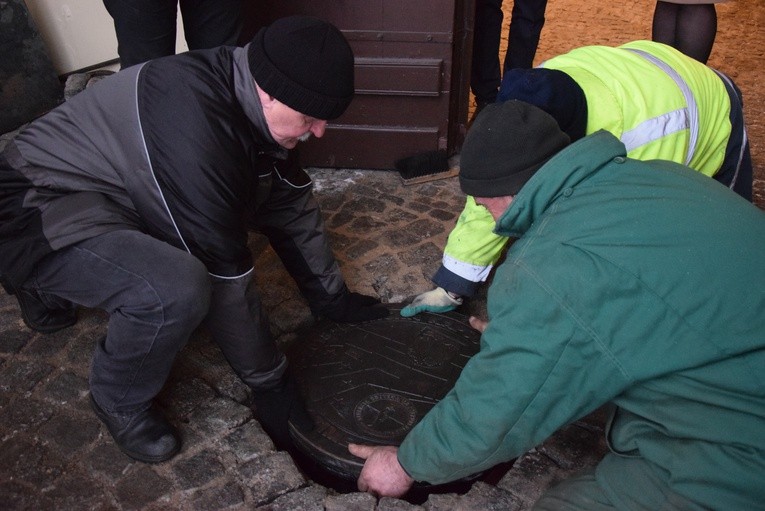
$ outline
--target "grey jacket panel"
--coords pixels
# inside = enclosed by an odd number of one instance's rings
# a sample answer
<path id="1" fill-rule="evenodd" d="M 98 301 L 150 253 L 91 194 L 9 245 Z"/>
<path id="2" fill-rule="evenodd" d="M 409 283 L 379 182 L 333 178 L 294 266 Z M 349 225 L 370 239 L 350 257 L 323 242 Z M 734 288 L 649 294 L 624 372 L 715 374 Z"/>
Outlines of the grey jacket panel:
<path id="1" fill-rule="evenodd" d="M 301 292 L 311 305 L 312 310 L 317 313 L 340 294 L 347 290 L 338 265 L 328 244 L 320 208 L 312 192 L 312 181 L 298 165 L 293 153 L 286 161 L 275 162 L 271 180 L 270 192 L 265 203 L 259 207 L 253 216 L 253 222 L 269 239 L 272 246 L 298 285 Z"/>
<path id="2" fill-rule="evenodd" d="M 41 209 L 45 237 L 54 250 L 120 227 L 136 229 L 148 227 L 145 219 L 151 218 L 152 234 L 164 233 L 165 238 L 175 232 L 152 173 L 141 130 L 137 105 L 137 81 L 142 66 L 134 66 L 94 85 L 84 94 L 77 95 L 33 124 L 16 138 L 15 142 L 26 164 L 20 169 L 32 185 L 25 199 L 25 206 Z"/>

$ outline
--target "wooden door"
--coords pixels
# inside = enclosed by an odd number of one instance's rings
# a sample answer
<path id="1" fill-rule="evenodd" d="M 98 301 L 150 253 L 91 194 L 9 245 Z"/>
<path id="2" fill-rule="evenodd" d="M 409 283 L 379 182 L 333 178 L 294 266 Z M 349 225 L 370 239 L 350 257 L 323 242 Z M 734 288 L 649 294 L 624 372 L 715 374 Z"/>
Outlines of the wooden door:
<path id="1" fill-rule="evenodd" d="M 472 43 L 473 0 L 343 0 L 333 1 L 297 0 L 285 2 L 249 2 L 243 39 L 249 40 L 259 27 L 283 16 L 302 14 L 316 16 L 334 23 L 349 40 L 355 55 L 355 78 L 356 96 L 345 114 L 329 124 L 325 136 L 301 146 L 301 160 L 305 166 L 377 169 L 391 169 L 396 159 L 442 148 L 451 154 L 458 150 L 464 135 L 468 104 L 469 56 Z"/>

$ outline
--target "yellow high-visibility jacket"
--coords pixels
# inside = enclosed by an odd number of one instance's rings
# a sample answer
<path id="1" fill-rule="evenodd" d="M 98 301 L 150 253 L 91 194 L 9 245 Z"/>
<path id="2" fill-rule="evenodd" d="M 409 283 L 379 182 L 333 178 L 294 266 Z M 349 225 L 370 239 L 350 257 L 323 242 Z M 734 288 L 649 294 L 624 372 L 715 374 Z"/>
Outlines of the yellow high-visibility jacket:
<path id="1" fill-rule="evenodd" d="M 586 99 L 588 116 L 585 134 L 605 129 L 620 139 L 626 146 L 629 157 L 642 160 L 661 159 L 684 164 L 708 176 L 714 176 L 720 169 L 725 158 L 726 147 L 732 131 L 730 122 L 731 100 L 722 77 L 714 70 L 664 44 L 647 41 L 636 41 L 617 47 L 593 46 L 583 47 L 545 61 L 541 67 L 563 71 L 581 86 Z M 472 197 L 467 197 L 466 205 L 448 239 L 440 268 L 433 279 L 436 284 L 450 291 L 463 295 L 472 295 L 480 282 L 485 281 L 504 248 L 508 238 L 494 234 L 494 220 L 485 208 L 477 205 Z"/>

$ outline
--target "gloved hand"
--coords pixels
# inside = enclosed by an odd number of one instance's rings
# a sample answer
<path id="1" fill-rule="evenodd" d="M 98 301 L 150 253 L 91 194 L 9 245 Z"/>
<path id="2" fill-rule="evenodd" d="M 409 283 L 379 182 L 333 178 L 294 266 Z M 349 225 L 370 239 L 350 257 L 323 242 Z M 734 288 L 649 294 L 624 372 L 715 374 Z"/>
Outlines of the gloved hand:
<path id="1" fill-rule="evenodd" d="M 332 305 L 324 307 L 319 313 L 333 321 L 344 323 L 353 323 L 383 318 L 389 315 L 389 311 L 386 307 L 382 306 L 379 299 L 369 296 L 353 292 L 344 292 Z"/>
<path id="2" fill-rule="evenodd" d="M 401 316 L 406 317 L 411 317 L 421 312 L 443 313 L 453 310 L 463 302 L 462 298 L 458 296 L 453 298 L 447 291 L 440 287 L 438 287 L 430 291 L 426 292 L 419 295 L 407 306 L 400 311 Z"/>

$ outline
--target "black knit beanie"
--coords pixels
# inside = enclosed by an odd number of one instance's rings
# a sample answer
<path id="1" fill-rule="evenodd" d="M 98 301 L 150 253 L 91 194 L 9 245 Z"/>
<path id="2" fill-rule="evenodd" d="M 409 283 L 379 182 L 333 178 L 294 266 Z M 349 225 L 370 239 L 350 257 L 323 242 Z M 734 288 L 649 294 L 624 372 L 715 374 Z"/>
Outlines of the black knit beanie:
<path id="1" fill-rule="evenodd" d="M 338 118 L 349 105 L 354 93 L 354 55 L 346 39 L 336 27 L 320 19 L 306 16 L 291 16 L 277 20 L 269 26 L 259 30 L 249 45 L 248 57 L 251 74 L 261 89 L 292 109 L 317 119 L 326 120 Z"/>
<path id="2" fill-rule="evenodd" d="M 467 134 L 461 151 L 459 180 L 462 190 L 467 194 L 476 197 L 497 197 L 517 194 L 521 188 L 546 161 L 569 144 L 569 138 L 559 127 L 554 118 L 539 108 L 520 101 L 509 101 L 502 103 L 493 103 L 484 108 L 475 120 Z"/>
<path id="3" fill-rule="evenodd" d="M 497 97 L 497 101 L 518 100 L 537 106 L 555 118 L 561 128 L 570 138 L 572 142 L 585 136 L 588 116 L 586 97 L 578 83 L 566 73 L 560 70 L 543 68 L 513 69 L 505 73 Z"/>

